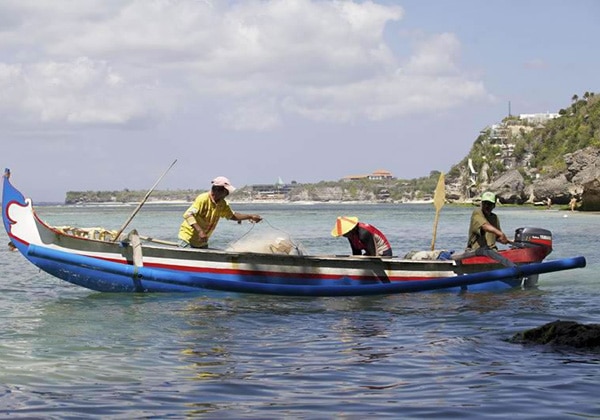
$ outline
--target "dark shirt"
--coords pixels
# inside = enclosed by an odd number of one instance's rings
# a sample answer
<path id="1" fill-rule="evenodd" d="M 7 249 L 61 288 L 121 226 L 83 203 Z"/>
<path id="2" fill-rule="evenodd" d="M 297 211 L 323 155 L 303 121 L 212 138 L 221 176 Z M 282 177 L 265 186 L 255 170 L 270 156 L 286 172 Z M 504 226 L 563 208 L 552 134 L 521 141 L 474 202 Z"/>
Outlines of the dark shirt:
<path id="1" fill-rule="evenodd" d="M 491 213 L 487 218 L 480 207 L 473 211 L 471 218 L 469 230 L 469 237 L 467 247 L 474 250 L 481 247 L 488 247 L 492 249 L 496 249 L 497 236 L 494 234 L 483 230 L 482 227 L 485 223 L 489 223 L 501 231 L 499 219 L 496 214 Z"/>
<path id="2" fill-rule="evenodd" d="M 366 255 L 371 256 L 392 256 L 392 250 L 389 242 L 383 233 L 373 226 L 368 224 L 359 222 L 357 226 L 347 237 L 351 246 L 353 255 L 361 255 L 364 250 Z"/>

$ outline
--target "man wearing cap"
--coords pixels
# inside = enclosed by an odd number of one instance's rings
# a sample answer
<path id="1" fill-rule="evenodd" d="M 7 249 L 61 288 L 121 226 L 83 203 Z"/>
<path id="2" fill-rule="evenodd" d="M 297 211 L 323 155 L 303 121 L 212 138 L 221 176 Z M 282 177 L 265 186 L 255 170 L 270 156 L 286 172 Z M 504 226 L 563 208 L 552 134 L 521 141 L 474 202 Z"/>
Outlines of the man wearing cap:
<path id="1" fill-rule="evenodd" d="M 485 247 L 496 250 L 496 241 L 505 244 L 509 243 L 508 239 L 501 229 L 499 219 L 496 214 L 492 212 L 496 204 L 496 195 L 491 192 L 484 192 L 481 197 L 481 203 L 480 208 L 475 209 L 472 213 L 469 230 L 468 249 L 475 250 L 481 247 Z"/>
<path id="2" fill-rule="evenodd" d="M 357 217 L 341 216 L 336 219 L 336 223 L 331 232 L 332 236 L 336 237 L 343 236 L 347 238 L 350 243 L 353 255 L 362 255 L 364 250 L 364 255 L 371 256 L 392 256 L 392 251 L 391 246 L 385 235 L 374 226 L 366 223 L 359 222 Z"/>
<path id="3" fill-rule="evenodd" d="M 192 205 L 187 209 L 183 215 L 184 220 L 181 224 L 178 237 L 180 238 L 179 246 L 185 248 L 189 247 L 196 248 L 208 248 L 208 240 L 216 227 L 220 218 L 224 218 L 240 222 L 246 220 L 256 223 L 262 220 L 261 216 L 254 214 L 245 214 L 233 212 L 229 205 L 225 199 L 235 189 L 226 177 L 220 176 L 212 181 L 211 191 L 198 195 Z"/>

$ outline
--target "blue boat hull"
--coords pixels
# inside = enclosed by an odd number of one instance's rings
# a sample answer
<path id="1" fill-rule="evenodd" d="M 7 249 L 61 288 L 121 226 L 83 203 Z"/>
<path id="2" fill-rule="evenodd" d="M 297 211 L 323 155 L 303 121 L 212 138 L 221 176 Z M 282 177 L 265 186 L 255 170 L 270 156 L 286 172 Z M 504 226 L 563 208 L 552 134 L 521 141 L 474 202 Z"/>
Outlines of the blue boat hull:
<path id="1" fill-rule="evenodd" d="M 227 274 L 223 275 L 203 276 L 188 272 L 178 272 L 119 264 L 53 250 L 32 245 L 27 253 L 32 262 L 50 274 L 76 284 L 95 290 L 109 292 L 182 292 L 199 291 L 203 289 L 245 293 L 251 293 L 296 296 L 345 296 L 405 293 L 468 287 L 495 282 L 503 282 L 505 288 L 517 287 L 524 278 L 533 275 L 582 267 L 586 264 L 585 258 L 581 256 L 494 270 L 490 271 L 424 281 L 420 280 L 373 284 L 314 284 L 306 285 L 294 284 L 294 279 L 272 277 L 266 282 L 256 282 L 252 277 Z M 305 280 L 297 279 L 299 283 Z"/>

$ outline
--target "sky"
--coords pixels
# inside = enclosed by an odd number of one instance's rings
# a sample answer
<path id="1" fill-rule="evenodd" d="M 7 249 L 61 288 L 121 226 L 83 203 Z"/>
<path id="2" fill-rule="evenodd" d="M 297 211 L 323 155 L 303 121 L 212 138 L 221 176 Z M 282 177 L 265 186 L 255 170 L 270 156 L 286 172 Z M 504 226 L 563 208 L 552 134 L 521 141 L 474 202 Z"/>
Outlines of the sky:
<path id="1" fill-rule="evenodd" d="M 279 181 L 309 183 L 384 170 L 403 180 L 426 176 L 433 170 L 446 172 L 468 154 L 480 131 L 511 114 L 555 112 L 570 105 L 572 95 L 600 91 L 598 40 L 600 36 L 600 3 L 596 0 L 396 0 L 358 1 L 296 0 L 0 0 L 0 164 L 12 170 L 12 183 L 35 202 L 63 202 L 67 191 L 108 190 L 149 190 L 164 173 L 157 189 L 207 189 L 215 176 L 227 176 L 235 187 Z"/>

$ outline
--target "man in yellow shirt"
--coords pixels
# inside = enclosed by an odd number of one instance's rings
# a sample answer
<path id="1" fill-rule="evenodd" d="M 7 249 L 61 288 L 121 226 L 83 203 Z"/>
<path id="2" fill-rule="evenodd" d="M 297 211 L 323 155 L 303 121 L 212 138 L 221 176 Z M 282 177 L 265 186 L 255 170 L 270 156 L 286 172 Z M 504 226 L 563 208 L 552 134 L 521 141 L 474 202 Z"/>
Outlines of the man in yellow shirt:
<path id="1" fill-rule="evenodd" d="M 225 199 L 235 189 L 226 177 L 220 176 L 212 180 L 212 185 L 210 191 L 198 195 L 193 203 L 186 211 L 183 215 L 184 220 L 181 224 L 178 237 L 180 238 L 179 246 L 185 248 L 189 247 L 196 248 L 208 248 L 208 240 L 216 227 L 220 218 L 224 218 L 240 222 L 246 220 L 256 223 L 261 221 L 262 217 L 256 214 L 247 214 L 237 213 L 232 210 Z"/>

